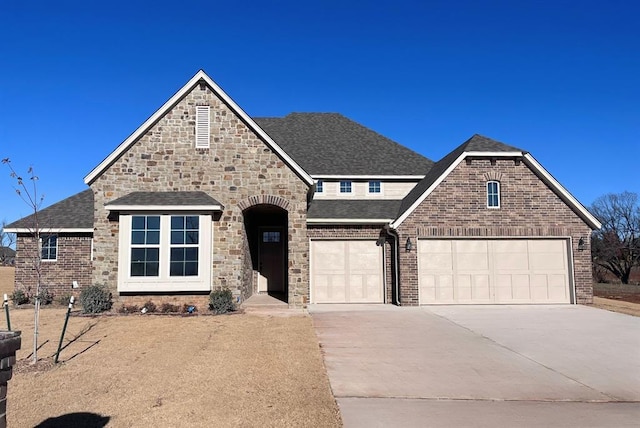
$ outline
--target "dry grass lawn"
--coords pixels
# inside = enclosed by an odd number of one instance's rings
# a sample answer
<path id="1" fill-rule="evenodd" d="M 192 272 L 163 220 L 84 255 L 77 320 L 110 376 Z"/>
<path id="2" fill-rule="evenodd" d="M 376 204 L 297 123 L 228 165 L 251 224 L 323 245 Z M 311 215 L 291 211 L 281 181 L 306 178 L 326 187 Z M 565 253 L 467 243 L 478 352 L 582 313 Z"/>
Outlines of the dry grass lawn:
<path id="1" fill-rule="evenodd" d="M 77 424 L 73 419 L 75 413 L 90 412 L 108 419 L 107 427 L 172 427 L 253 426 L 341 427 L 339 412 L 330 388 L 310 316 L 279 316 L 236 314 L 224 316 L 160 316 L 148 315 L 71 317 L 59 365 L 47 368 L 47 361 L 41 362 L 42 370 L 35 370 L 24 361 L 19 361 L 8 389 L 8 426 L 13 427 L 33 427 L 50 418 L 58 418 L 58 426 Z M 65 308 L 42 308 L 39 358 L 49 358 L 55 353 L 64 320 Z M 18 360 L 27 358 L 33 347 L 33 310 L 15 308 L 11 313 L 12 328 L 22 331 L 23 341 Z"/>

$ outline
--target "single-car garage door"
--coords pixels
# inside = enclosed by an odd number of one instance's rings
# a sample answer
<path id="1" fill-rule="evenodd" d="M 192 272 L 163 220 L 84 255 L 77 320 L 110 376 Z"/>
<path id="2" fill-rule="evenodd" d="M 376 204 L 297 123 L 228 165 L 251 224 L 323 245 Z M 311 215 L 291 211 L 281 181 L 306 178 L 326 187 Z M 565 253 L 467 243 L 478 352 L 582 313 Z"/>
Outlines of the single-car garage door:
<path id="1" fill-rule="evenodd" d="M 382 253 L 381 247 L 376 246 L 376 241 L 364 240 L 311 240 L 311 303 L 383 303 Z"/>
<path id="2" fill-rule="evenodd" d="M 569 303 L 571 298 L 567 240 L 561 239 L 507 239 L 485 240 L 479 239 L 453 240 L 420 239 L 418 243 L 420 304 L 505 304 L 528 303 Z"/>

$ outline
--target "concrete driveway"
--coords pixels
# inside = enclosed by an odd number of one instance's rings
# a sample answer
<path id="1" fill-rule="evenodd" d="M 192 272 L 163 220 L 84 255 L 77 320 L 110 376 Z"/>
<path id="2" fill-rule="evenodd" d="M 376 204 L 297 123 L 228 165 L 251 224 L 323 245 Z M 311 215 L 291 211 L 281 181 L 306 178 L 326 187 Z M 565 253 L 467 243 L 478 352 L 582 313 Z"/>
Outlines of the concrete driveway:
<path id="1" fill-rule="evenodd" d="M 340 407 L 345 427 L 512 426 L 640 426 L 640 318 L 577 305 L 547 306 L 449 306 L 410 308 L 386 305 L 314 305 L 309 309 L 322 347 L 332 389 Z"/>

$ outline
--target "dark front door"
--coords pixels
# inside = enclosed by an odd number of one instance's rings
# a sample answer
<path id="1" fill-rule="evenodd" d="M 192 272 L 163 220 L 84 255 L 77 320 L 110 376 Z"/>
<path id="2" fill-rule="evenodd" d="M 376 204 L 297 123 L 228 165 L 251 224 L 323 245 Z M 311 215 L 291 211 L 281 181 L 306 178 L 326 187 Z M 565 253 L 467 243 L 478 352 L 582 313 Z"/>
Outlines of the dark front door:
<path id="1" fill-rule="evenodd" d="M 283 229 L 278 227 L 261 227 L 259 230 L 259 269 L 258 292 L 281 293 L 285 291 L 285 279 L 284 275 L 285 269 L 285 237 L 283 234 Z"/>

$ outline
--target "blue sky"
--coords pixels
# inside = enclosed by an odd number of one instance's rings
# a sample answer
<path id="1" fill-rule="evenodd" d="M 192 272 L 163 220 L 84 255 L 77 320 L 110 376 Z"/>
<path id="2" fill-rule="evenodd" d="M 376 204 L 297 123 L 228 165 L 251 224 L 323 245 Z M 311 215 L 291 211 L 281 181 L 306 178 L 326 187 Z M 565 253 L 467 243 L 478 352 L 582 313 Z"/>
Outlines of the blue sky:
<path id="1" fill-rule="evenodd" d="M 601 194 L 626 191 L 640 192 L 640 28 L 637 24 L 640 3 L 629 0 L 583 1 L 339 1 L 184 2 L 119 0 L 105 2 L 4 0 L 0 4 L 0 158 L 11 158 L 13 167 L 24 173 L 32 164 L 40 178 L 39 188 L 45 195 L 45 207 L 86 188 L 83 178 L 202 67 L 250 116 L 282 116 L 292 112 L 339 112 L 436 161 L 476 132 L 528 151 L 575 196 L 588 207 Z M 0 167 L 0 220 L 14 221 L 30 212 L 15 194 L 6 166 Z"/>

